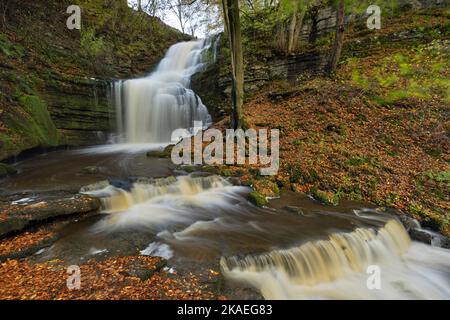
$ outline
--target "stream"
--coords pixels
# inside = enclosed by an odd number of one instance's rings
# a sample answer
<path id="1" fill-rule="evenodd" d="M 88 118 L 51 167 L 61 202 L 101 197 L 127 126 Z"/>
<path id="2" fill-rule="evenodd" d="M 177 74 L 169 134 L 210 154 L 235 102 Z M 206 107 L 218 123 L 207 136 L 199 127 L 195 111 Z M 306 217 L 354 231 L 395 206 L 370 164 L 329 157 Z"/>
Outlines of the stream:
<path id="1" fill-rule="evenodd" d="M 1 181 L 2 194 L 19 195 L 37 202 L 43 194 L 66 191 L 79 192 L 101 198 L 102 213 L 62 226 L 61 237 L 52 245 L 30 258 L 36 261 L 62 259 L 68 264 L 80 264 L 92 258 L 101 259 L 124 255 L 145 255 L 160 256 L 168 260 L 168 267 L 181 273 L 202 269 L 220 270 L 225 280 L 226 293 L 235 298 L 253 298 L 259 295 L 267 299 L 450 299 L 450 251 L 412 241 L 401 223 L 393 216 L 369 205 L 346 201 L 335 207 L 325 206 L 303 195 L 285 191 L 266 208 L 255 207 L 246 199 L 251 188 L 234 185 L 230 179 L 201 172 L 187 173 L 176 168 L 170 160 L 145 156 L 148 150 L 159 149 L 170 142 L 170 133 L 177 128 L 192 128 L 193 121 L 212 122 L 207 109 L 189 86 L 190 76 L 202 67 L 202 53 L 213 44 L 203 40 L 176 44 L 171 48 L 154 73 L 144 78 L 117 82 L 114 87 L 116 108 L 118 113 L 118 138 L 115 144 L 72 150 L 61 150 L 35 156 L 15 164 L 20 174 Z M 374 267 L 379 271 L 380 286 L 373 288 L 367 284 L 371 274 L 366 271 Z M 90 174 L 82 174 L 83 168 L 95 165 L 96 171 Z"/>

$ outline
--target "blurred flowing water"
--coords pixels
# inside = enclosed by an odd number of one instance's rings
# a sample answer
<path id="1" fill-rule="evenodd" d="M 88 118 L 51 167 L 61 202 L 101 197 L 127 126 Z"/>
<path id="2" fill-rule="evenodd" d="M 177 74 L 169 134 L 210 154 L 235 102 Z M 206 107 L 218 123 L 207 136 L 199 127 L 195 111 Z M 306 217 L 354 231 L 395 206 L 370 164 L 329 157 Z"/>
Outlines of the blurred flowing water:
<path id="1" fill-rule="evenodd" d="M 191 76 L 206 66 L 202 55 L 211 48 L 212 44 L 210 39 L 177 43 L 170 48 L 164 58 L 159 64 L 154 72 L 146 77 L 116 82 L 113 89 L 113 98 L 116 108 L 119 141 L 123 143 L 166 143 L 171 142 L 171 135 L 174 130 L 182 128 L 189 129 L 194 128 L 194 121 L 201 121 L 206 125 L 211 124 L 211 118 L 206 107 L 198 96 L 189 88 Z"/>
<path id="2" fill-rule="evenodd" d="M 265 298 L 278 299 L 316 298 L 321 299 L 443 299 L 450 298 L 450 251 L 412 242 L 402 224 L 393 217 L 373 209 L 352 206 L 328 209 L 305 198 L 295 204 L 305 207 L 294 213 L 284 207 L 272 208 L 257 208 L 248 203 L 244 196 L 249 191 L 246 187 L 233 186 L 226 179 L 212 175 L 193 174 L 161 179 L 141 179 L 136 181 L 127 189 L 104 182 L 87 186 L 80 191 L 102 198 L 103 209 L 108 215 L 90 228 L 93 234 L 112 233 L 128 230 L 152 234 L 150 245 L 141 251 L 173 259 L 175 265 L 188 261 L 215 264 L 220 260 L 220 268 L 227 279 L 258 289 Z M 370 289 L 367 284 L 369 265 L 380 268 L 380 289 Z"/>

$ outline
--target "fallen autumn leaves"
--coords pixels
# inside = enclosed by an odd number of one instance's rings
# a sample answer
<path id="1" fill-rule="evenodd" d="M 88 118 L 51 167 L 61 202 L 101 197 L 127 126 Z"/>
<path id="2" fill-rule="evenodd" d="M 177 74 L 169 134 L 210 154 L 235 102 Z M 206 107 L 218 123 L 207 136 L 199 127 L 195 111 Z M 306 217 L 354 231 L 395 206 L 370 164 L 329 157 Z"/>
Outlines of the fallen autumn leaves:
<path id="1" fill-rule="evenodd" d="M 219 296 L 208 286 L 200 283 L 197 277 L 190 273 L 183 276 L 172 274 L 161 269 L 162 258 L 150 257 L 123 257 L 113 258 L 100 262 L 93 260 L 80 266 L 81 276 L 81 290 L 68 290 L 66 283 L 68 276 L 66 267 L 61 260 L 49 261 L 45 263 L 33 264 L 23 260 L 8 260 L 0 265 L 0 299 L 21 299 L 26 300 L 41 299 L 70 300 L 74 299 L 85 300 L 97 300 L 101 299 L 114 300 L 123 299 L 127 300 L 142 299 L 148 300 L 161 299 L 224 299 L 223 295 Z M 153 272 L 147 280 L 142 280 L 133 274 L 132 269 L 137 267 Z M 209 277 L 217 277 L 217 274 L 211 273 Z"/>

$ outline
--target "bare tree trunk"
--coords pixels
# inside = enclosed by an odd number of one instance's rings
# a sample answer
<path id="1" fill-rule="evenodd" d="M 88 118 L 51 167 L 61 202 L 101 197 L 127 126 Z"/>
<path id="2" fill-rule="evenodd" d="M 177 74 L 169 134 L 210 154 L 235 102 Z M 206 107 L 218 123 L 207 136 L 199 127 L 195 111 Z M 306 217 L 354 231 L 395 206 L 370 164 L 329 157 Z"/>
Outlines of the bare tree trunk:
<path id="1" fill-rule="evenodd" d="M 223 17 L 224 19 L 224 30 L 226 34 L 230 35 L 229 28 L 229 22 L 228 11 L 227 4 L 226 0 L 222 0 Z M 231 45 L 231 41 L 229 36 L 230 45 Z"/>
<path id="2" fill-rule="evenodd" d="M 300 38 L 300 34 L 303 27 L 304 18 L 306 13 L 306 8 L 303 8 L 301 11 L 296 14 L 295 21 L 296 21 L 295 26 L 292 37 L 292 44 L 288 52 L 289 54 L 292 53 L 298 49 L 298 46 Z"/>
<path id="3" fill-rule="evenodd" d="M 300 10 L 296 7 L 293 12 L 288 21 L 281 22 L 279 25 L 276 38 L 278 48 L 282 51 L 287 55 L 291 54 L 297 50 L 300 38 L 300 34 L 303 27 L 303 23 L 306 12 L 306 8 L 301 8 Z"/>
<path id="4" fill-rule="evenodd" d="M 238 0 L 222 0 L 222 3 L 224 11 L 224 19 L 227 25 L 229 39 L 231 50 L 232 78 L 233 82 L 232 97 L 232 105 L 233 107 L 231 121 L 233 129 L 241 128 L 243 120 L 243 113 L 242 111 L 244 92 L 243 88 L 244 82 L 243 55 L 239 11 L 239 4 Z"/>
<path id="5" fill-rule="evenodd" d="M 157 0 L 151 0 L 148 5 L 148 11 L 151 16 L 155 16 L 156 15 L 157 7 Z"/>
<path id="6" fill-rule="evenodd" d="M 286 53 L 289 54 L 292 52 L 294 43 L 294 39 L 295 29 L 297 22 L 297 8 L 295 8 L 290 21 L 288 31 L 288 37 L 287 44 Z"/>
<path id="7" fill-rule="evenodd" d="M 311 10 L 311 27 L 308 39 L 308 42 L 311 44 L 315 44 L 316 40 L 317 42 L 318 32 L 318 20 L 319 8 L 318 6 L 314 6 Z"/>
<path id="8" fill-rule="evenodd" d="M 331 75 L 335 72 L 341 56 L 343 44 L 345 27 L 345 23 L 344 0 L 340 0 L 338 4 L 336 15 L 336 29 L 335 40 L 332 51 L 327 68 L 327 73 Z"/>
<path id="9" fill-rule="evenodd" d="M 276 29 L 276 33 L 275 42 L 278 50 L 283 53 L 285 54 L 287 49 L 287 35 L 286 26 L 284 22 L 279 22 Z"/>
<path id="10" fill-rule="evenodd" d="M 181 0 L 178 0 L 177 9 L 177 14 L 180 24 L 181 29 L 183 34 L 185 33 L 185 30 L 183 18 L 182 4 Z"/>

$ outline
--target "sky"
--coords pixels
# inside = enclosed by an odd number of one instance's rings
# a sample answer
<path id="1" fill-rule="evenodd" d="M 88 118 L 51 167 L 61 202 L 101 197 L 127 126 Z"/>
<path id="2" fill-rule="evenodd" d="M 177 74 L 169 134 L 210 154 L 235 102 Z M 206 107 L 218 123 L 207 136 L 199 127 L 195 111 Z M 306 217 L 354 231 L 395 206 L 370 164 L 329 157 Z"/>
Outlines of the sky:
<path id="1" fill-rule="evenodd" d="M 177 17 L 173 11 L 169 10 L 165 10 L 156 15 L 162 20 L 162 21 L 168 25 L 173 27 L 181 31 L 181 28 Z M 199 38 L 203 38 L 205 37 L 207 32 L 205 27 L 200 27 L 196 29 L 195 36 Z M 136 8 L 137 6 L 137 0 L 128 0 L 128 3 L 130 7 L 132 7 Z M 185 30 L 186 33 L 189 33 L 189 30 Z"/>

